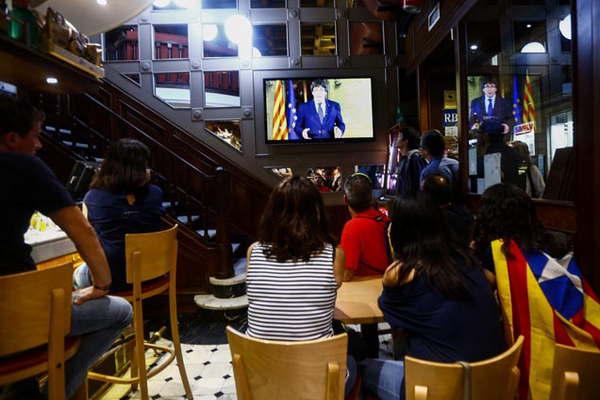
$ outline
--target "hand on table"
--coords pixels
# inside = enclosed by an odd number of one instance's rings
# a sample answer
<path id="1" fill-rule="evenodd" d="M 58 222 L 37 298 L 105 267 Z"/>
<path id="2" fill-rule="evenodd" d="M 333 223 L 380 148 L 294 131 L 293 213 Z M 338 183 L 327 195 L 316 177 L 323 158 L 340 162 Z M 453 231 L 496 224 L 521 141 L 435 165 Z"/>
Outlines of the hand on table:
<path id="1" fill-rule="evenodd" d="M 108 294 L 108 290 L 102 290 L 97 288 L 93 286 L 88 287 L 76 290 L 73 293 L 73 303 L 79 305 L 83 304 L 87 301 L 95 299 L 100 298 Z"/>
<path id="2" fill-rule="evenodd" d="M 312 139 L 309 135 L 310 129 L 308 128 L 304 128 L 306 129 L 303 129 L 302 133 L 302 137 L 307 140 Z"/>

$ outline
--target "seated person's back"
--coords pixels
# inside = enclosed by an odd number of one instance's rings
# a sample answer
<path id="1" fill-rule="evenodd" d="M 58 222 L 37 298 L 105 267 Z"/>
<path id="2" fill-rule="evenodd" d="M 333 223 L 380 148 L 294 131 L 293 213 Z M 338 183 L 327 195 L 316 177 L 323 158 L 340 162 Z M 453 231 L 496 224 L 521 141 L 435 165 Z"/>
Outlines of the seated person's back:
<path id="1" fill-rule="evenodd" d="M 247 334 L 261 339 L 289 341 L 311 340 L 331 336 L 333 312 L 335 304 L 337 284 L 334 274 L 334 249 L 328 232 L 322 199 L 317 189 L 308 179 L 295 176 L 286 179 L 273 190 L 261 219 L 259 230 L 259 241 L 248 248 L 247 290 L 249 303 Z"/>
<path id="2" fill-rule="evenodd" d="M 464 274 L 470 299 L 464 300 L 450 299 L 442 294 L 428 282 L 427 277 L 417 273 L 411 281 L 395 287 L 385 286 L 379 304 L 385 316 L 386 321 L 394 328 L 404 330 L 409 335 L 407 355 L 426 360 L 444 362 L 466 361 L 473 362 L 492 357 L 501 353 L 504 347 L 498 306 L 495 301 L 491 289 L 479 267 L 467 267 L 460 260 L 456 260 L 458 267 Z"/>
<path id="3" fill-rule="evenodd" d="M 344 225 L 340 245 L 344 255 L 344 281 L 350 280 L 355 276 L 364 276 L 382 274 L 385 270 L 389 263 L 388 249 L 386 243 L 387 234 L 386 230 L 389 220 L 387 216 L 373 206 L 372 191 L 372 185 L 369 177 L 361 173 L 356 173 L 347 178 L 344 184 L 345 198 L 352 218 Z"/>
<path id="4" fill-rule="evenodd" d="M 112 273 L 113 281 L 110 290 L 115 291 L 128 289 L 126 282 L 125 235 L 129 233 L 146 233 L 160 230 L 162 226 L 161 217 L 163 213 L 162 202 L 163 195 L 161 189 L 157 186 L 148 184 L 149 175 L 147 171 L 150 154 L 148 148 L 140 142 L 129 139 L 121 139 L 111 145 L 107 155 L 91 184 L 91 188 L 85 196 L 84 201 L 90 222 L 96 231 L 106 255 Z"/>

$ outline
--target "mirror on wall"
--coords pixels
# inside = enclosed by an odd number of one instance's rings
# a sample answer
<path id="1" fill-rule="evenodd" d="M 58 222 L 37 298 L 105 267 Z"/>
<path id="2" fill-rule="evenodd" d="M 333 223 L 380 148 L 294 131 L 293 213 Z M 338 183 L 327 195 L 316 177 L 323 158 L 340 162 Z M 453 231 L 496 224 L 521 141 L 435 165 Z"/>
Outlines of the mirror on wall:
<path id="1" fill-rule="evenodd" d="M 154 93 L 157 98 L 174 108 L 190 108 L 190 87 L 189 72 L 172 72 L 170 73 L 158 73 L 154 74 Z"/>
<path id="2" fill-rule="evenodd" d="M 301 25 L 301 45 L 302 55 L 315 55 L 317 56 L 336 55 L 336 33 L 334 23 L 303 23 Z"/>
<path id="3" fill-rule="evenodd" d="M 154 25 L 154 59 L 184 59 L 189 58 L 188 51 L 188 30 L 186 24 L 176 24 L 172 25 Z"/>
<path id="4" fill-rule="evenodd" d="M 203 43 L 204 57 L 208 58 L 211 57 L 238 57 L 238 45 L 229 39 L 226 34 L 224 24 L 219 24 L 207 23 L 203 25 L 202 33 L 203 39 Z"/>
<path id="5" fill-rule="evenodd" d="M 253 26 L 253 57 L 270 56 L 287 56 L 288 52 L 286 26 L 285 24 L 262 24 Z"/>
<path id="6" fill-rule="evenodd" d="M 209 108 L 230 107 L 240 107 L 239 76 L 239 71 L 212 71 L 210 72 L 204 72 L 205 103 L 205 107 Z"/>
<path id="7" fill-rule="evenodd" d="M 104 59 L 107 61 L 130 61 L 139 59 L 138 26 L 136 25 L 125 25 L 104 33 Z"/>
<path id="8" fill-rule="evenodd" d="M 238 151 L 242 150 L 240 126 L 240 120 L 210 120 L 205 122 L 205 129 Z"/>

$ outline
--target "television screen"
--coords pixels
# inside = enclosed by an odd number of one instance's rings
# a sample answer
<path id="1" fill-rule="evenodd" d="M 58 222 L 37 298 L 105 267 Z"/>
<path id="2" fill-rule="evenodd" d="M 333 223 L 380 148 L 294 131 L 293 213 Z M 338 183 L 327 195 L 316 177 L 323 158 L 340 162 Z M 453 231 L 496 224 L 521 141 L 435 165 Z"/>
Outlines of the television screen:
<path id="1" fill-rule="evenodd" d="M 374 136 L 373 123 L 372 84 L 371 78 L 302 78 L 298 79 L 263 79 L 264 87 L 266 118 L 266 143 L 298 143 L 372 140 Z"/>

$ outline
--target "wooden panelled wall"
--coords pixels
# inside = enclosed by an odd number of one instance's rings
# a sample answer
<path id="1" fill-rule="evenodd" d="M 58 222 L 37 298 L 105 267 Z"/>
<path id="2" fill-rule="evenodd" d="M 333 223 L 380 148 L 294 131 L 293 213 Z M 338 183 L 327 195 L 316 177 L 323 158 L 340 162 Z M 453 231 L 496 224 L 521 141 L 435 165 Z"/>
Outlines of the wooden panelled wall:
<path id="1" fill-rule="evenodd" d="M 596 220 L 600 212 L 600 28 L 600 0 L 572 0 L 573 52 L 573 93 L 575 129 L 574 139 L 577 163 L 577 195 L 575 203 L 535 200 L 538 215 L 545 227 L 575 234 L 576 255 L 585 275 L 595 289 L 600 292 L 600 221 Z M 457 102 L 462 110 L 468 110 L 466 95 L 466 73 L 465 56 L 461 52 L 461 41 L 465 43 L 465 34 L 459 30 L 461 20 L 479 0 L 445 0 L 440 2 L 441 18 L 430 32 L 427 25 L 427 16 L 434 1 L 427 1 L 423 11 L 412 20 L 407 37 L 407 71 L 416 73 L 420 85 L 418 89 L 419 109 L 422 121 L 430 119 L 430 108 L 425 67 L 427 59 L 451 32 L 454 39 L 454 57 L 456 80 Z M 467 128 L 459 114 L 460 159 L 462 166 L 467 164 Z M 478 203 L 478 196 L 471 196 L 471 203 L 475 208 Z M 466 172 L 463 168 L 463 186 L 466 192 Z"/>

